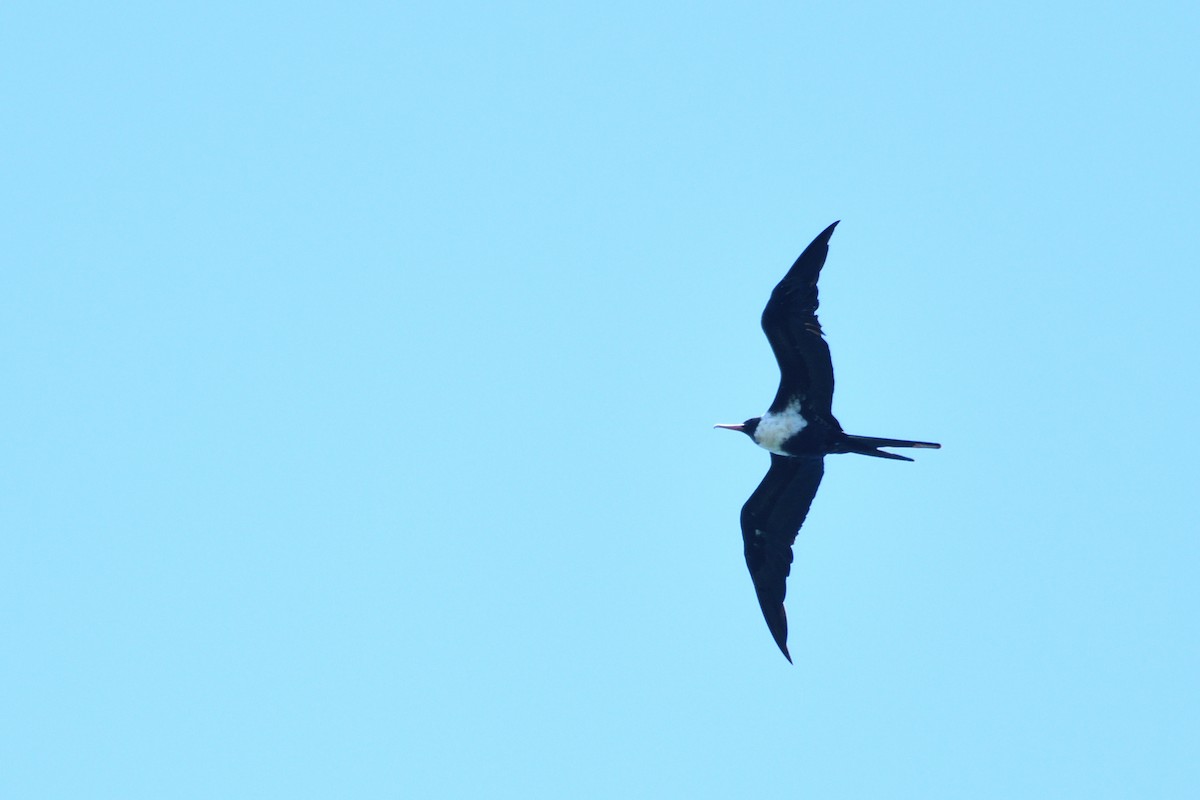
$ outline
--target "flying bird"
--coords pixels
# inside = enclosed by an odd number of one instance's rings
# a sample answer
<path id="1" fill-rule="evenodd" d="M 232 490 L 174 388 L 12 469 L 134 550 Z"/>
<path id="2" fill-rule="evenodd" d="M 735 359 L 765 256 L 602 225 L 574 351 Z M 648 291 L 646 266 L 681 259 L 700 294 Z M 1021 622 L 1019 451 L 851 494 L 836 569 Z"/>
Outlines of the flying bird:
<path id="1" fill-rule="evenodd" d="M 907 461 L 914 459 L 879 449 L 889 447 L 940 449 L 937 443 L 852 435 L 845 433 L 831 411 L 834 381 L 830 351 L 817 318 L 818 298 L 817 282 L 828 252 L 828 244 L 838 221 L 821 232 L 801 254 L 772 293 L 762 315 L 761 324 L 778 363 L 781 375 L 778 390 L 766 414 L 739 423 L 714 426 L 743 432 L 757 444 L 770 452 L 771 465 L 765 477 L 744 505 L 740 516 L 745 558 L 767 626 L 788 661 L 792 661 L 787 645 L 787 621 L 784 606 L 786 583 L 793 558 L 792 547 L 822 480 L 826 454 L 851 453 Z"/>

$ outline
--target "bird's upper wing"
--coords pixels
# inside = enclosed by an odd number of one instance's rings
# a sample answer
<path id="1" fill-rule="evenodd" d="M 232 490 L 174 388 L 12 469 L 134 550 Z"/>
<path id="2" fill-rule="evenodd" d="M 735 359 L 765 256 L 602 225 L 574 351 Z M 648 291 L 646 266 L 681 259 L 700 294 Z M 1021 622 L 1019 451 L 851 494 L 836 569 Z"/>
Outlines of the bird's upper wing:
<path id="1" fill-rule="evenodd" d="M 823 457 L 791 457 L 772 454 L 770 470 L 742 508 L 741 519 L 745 558 L 765 620 L 777 644 L 786 657 L 791 660 L 787 647 L 787 621 L 783 603 L 786 593 L 786 582 L 793 558 L 792 546 L 809 509 L 823 476 Z"/>
<path id="2" fill-rule="evenodd" d="M 801 400 L 805 406 L 825 415 L 830 413 L 834 384 L 831 356 L 816 315 L 818 304 L 817 281 L 828 252 L 828 243 L 838 222 L 834 222 L 810 243 L 774 290 L 763 312 L 761 323 L 780 368 L 781 376 L 778 392 L 769 410 L 774 413 L 782 411 L 795 400 Z"/>

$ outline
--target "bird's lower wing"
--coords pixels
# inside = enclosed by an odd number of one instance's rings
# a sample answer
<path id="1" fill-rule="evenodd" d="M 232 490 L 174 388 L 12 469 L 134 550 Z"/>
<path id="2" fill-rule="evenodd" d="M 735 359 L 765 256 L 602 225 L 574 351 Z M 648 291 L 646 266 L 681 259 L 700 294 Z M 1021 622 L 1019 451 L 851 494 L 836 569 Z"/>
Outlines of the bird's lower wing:
<path id="1" fill-rule="evenodd" d="M 786 595 L 786 581 L 793 558 L 792 547 L 799 530 L 804 521 L 823 476 L 823 459 L 819 457 L 791 457 L 772 454 L 770 470 L 742 508 L 741 523 L 746 561 L 765 620 L 777 644 L 786 657 L 791 660 L 787 647 L 787 621 L 783 603 Z"/>

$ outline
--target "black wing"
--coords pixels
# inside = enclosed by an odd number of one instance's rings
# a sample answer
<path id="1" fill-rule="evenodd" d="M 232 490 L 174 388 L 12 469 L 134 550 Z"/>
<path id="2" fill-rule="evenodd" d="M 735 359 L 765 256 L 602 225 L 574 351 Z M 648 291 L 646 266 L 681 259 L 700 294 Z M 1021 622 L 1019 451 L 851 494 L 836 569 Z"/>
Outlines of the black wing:
<path id="1" fill-rule="evenodd" d="M 791 658 L 787 648 L 787 620 L 783 603 L 786 593 L 786 581 L 793 558 L 792 546 L 809 509 L 823 476 L 823 459 L 819 457 L 791 457 L 772 454 L 770 470 L 742 508 L 741 521 L 746 561 L 765 620 L 778 646 L 790 662 Z"/>
<path id="2" fill-rule="evenodd" d="M 762 327 L 774 352 L 781 374 L 779 389 L 769 411 L 774 413 L 782 411 L 794 400 L 800 400 L 805 408 L 823 415 L 830 415 L 834 383 L 830 352 L 817 319 L 818 298 L 817 281 L 828 252 L 828 243 L 838 222 L 834 222 L 815 238 L 799 257 L 773 292 L 762 316 Z"/>

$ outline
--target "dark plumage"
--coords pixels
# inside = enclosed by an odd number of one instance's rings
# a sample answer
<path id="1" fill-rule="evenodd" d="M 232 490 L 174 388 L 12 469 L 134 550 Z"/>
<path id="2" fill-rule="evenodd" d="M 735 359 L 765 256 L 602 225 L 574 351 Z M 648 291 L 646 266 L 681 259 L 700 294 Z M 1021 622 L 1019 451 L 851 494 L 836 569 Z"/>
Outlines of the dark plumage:
<path id="1" fill-rule="evenodd" d="M 784 602 L 792 558 L 792 547 L 823 477 L 825 454 L 852 453 L 908 461 L 913 459 L 878 449 L 882 447 L 940 448 L 936 443 L 857 436 L 845 433 L 831 411 L 834 382 L 831 356 L 816 315 L 818 304 L 817 281 L 828 252 L 828 243 L 838 222 L 834 222 L 813 240 L 774 289 L 760 320 L 780 368 L 780 385 L 767 413 L 739 424 L 716 426 L 744 432 L 771 453 L 771 465 L 766 475 L 742 508 L 741 519 L 745 558 L 767 624 L 782 653 L 791 661 L 787 646 L 787 623 Z"/>

